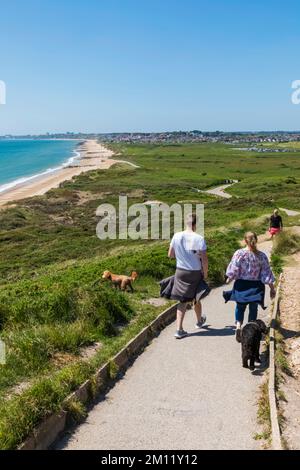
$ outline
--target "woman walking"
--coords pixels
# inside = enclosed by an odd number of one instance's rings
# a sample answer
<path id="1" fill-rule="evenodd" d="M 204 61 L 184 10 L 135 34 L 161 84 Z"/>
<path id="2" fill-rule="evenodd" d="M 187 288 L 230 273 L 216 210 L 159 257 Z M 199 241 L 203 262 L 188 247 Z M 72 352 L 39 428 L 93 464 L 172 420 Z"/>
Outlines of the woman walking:
<path id="1" fill-rule="evenodd" d="M 183 322 L 188 303 L 194 301 L 194 309 L 197 319 L 196 328 L 201 328 L 207 319 L 202 313 L 201 299 L 211 291 L 205 281 L 208 271 L 208 261 L 206 249 L 206 244 L 204 238 L 195 232 L 196 228 L 196 216 L 193 214 L 188 216 L 186 230 L 175 234 L 171 242 L 168 254 L 169 258 L 176 258 L 176 275 L 161 281 L 161 296 L 176 300 L 180 302 L 177 311 L 177 330 L 175 336 L 176 340 L 186 337 L 187 333 L 183 328 Z"/>
<path id="2" fill-rule="evenodd" d="M 279 214 L 278 210 L 276 209 L 275 209 L 272 216 L 270 217 L 269 232 L 271 236 L 271 239 L 273 239 L 273 236 L 277 234 L 283 229 L 283 225 L 282 218 Z"/>
<path id="3" fill-rule="evenodd" d="M 236 301 L 235 315 L 236 327 L 236 339 L 240 343 L 241 333 L 241 327 L 243 323 L 245 310 L 249 305 L 249 311 L 248 322 L 256 321 L 258 312 L 258 305 L 265 309 L 264 303 L 265 289 L 265 285 L 269 285 L 271 298 L 275 297 L 275 292 L 274 283 L 275 279 L 273 274 L 266 254 L 258 250 L 257 245 L 257 235 L 253 232 L 249 232 L 245 234 L 244 239 L 246 243 L 246 248 L 237 250 L 234 255 L 227 269 L 226 274 L 228 278 L 227 283 L 234 279 L 235 281 L 232 291 L 222 293 L 226 301 Z"/>

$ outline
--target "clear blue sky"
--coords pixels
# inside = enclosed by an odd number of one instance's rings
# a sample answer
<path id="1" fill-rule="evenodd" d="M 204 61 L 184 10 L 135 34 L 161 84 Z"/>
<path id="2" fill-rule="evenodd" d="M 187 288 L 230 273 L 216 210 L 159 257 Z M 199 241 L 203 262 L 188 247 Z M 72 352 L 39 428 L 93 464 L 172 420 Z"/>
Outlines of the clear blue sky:
<path id="1" fill-rule="evenodd" d="M 245 130 L 300 129 L 300 107 L 291 103 L 291 82 L 300 78 L 299 58 L 300 54 L 300 1 L 254 0 L 247 2 L 239 0 L 24 0 L 11 0 L 1 4 L 0 43 L 0 79 L 7 84 L 7 104 L 0 107 L 0 133 L 29 133 L 65 131 L 107 132 L 116 131 L 151 131 L 189 129 L 212 130 Z"/>

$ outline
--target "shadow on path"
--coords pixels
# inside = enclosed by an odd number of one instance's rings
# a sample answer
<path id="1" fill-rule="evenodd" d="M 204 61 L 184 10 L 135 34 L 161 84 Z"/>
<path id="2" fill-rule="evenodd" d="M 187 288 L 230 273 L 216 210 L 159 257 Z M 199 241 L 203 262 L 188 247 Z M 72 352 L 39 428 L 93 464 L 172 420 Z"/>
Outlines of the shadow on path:
<path id="1" fill-rule="evenodd" d="M 280 331 L 284 338 L 287 339 L 300 337 L 300 332 L 298 331 L 288 329 L 281 327 L 280 326 Z"/>
<path id="2" fill-rule="evenodd" d="M 202 329 L 194 333 L 191 333 L 183 339 L 186 339 L 190 337 L 197 336 L 233 336 L 235 333 L 235 326 L 227 326 L 223 328 L 219 329 L 215 328 L 211 328 L 210 325 L 207 325 L 202 327 Z"/>

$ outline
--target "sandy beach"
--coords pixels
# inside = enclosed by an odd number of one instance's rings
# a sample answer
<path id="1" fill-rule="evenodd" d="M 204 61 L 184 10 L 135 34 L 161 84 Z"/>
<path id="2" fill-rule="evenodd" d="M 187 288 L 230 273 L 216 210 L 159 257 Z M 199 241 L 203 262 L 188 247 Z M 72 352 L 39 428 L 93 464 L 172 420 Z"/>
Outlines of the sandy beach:
<path id="1" fill-rule="evenodd" d="M 101 144 L 94 140 L 87 140 L 80 145 L 77 150 L 81 155 L 80 160 L 72 165 L 42 176 L 38 176 L 31 180 L 20 184 L 0 194 L 0 207 L 4 207 L 10 202 L 19 200 L 30 197 L 44 194 L 51 189 L 59 186 L 64 181 L 72 179 L 75 176 L 87 171 L 99 169 L 107 169 L 118 161 L 112 159 L 113 153 Z"/>

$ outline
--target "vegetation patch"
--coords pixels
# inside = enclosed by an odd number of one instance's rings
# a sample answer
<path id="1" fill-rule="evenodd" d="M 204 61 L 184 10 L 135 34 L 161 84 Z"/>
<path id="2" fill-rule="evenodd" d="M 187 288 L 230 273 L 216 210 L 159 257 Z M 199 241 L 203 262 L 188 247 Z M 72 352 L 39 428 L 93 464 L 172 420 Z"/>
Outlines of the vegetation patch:
<path id="1" fill-rule="evenodd" d="M 156 200 L 171 204 L 181 201 L 205 204 L 205 235 L 208 244 L 209 268 L 209 281 L 212 286 L 223 284 L 226 266 L 245 231 L 250 229 L 262 232 L 267 229 L 266 214 L 270 214 L 275 207 L 297 208 L 300 195 L 299 159 L 296 152 L 281 154 L 258 154 L 232 150 L 227 144 L 179 144 L 175 145 L 112 145 L 113 149 L 125 159 L 137 164 L 139 169 L 118 165 L 107 170 L 92 171 L 81 175 L 42 196 L 31 198 L 0 212 L 0 337 L 7 345 L 7 365 L 1 366 L 0 383 L 0 449 L 13 449 L 46 417 L 60 409 L 66 397 L 86 380 L 91 379 L 98 368 L 113 357 L 124 345 L 153 320 L 167 307 L 144 302 L 160 295 L 158 281 L 174 273 L 175 263 L 167 258 L 168 241 L 99 240 L 96 235 L 96 208 L 104 202 L 117 205 L 119 195 L 128 195 L 128 204 Z M 128 274 L 135 269 L 139 274 L 133 295 L 120 292 L 101 280 L 102 272 L 108 269 L 119 274 Z M 227 190 L 233 195 L 232 199 L 220 199 L 199 191 L 223 184 L 225 179 L 240 179 L 239 183 Z M 286 250 L 294 250 L 300 241 L 294 237 L 287 244 L 279 238 L 272 260 L 273 266 L 278 273 Z M 83 361 L 81 355 L 82 348 L 101 342 L 101 348 Z M 80 416 L 82 411 L 75 402 L 74 414 Z"/>

